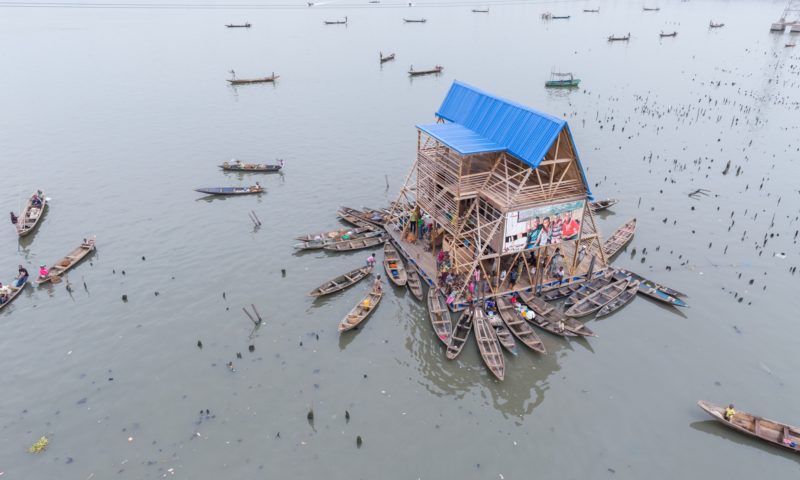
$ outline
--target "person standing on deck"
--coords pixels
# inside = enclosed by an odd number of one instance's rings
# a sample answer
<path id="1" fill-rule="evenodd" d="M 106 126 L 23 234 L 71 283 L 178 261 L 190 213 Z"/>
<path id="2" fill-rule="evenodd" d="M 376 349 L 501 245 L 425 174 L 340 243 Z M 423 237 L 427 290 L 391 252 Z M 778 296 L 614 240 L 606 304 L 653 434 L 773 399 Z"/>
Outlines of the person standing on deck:
<path id="1" fill-rule="evenodd" d="M 416 231 L 418 216 L 416 212 L 416 208 L 410 212 L 409 219 L 409 224 L 410 232 L 412 233 L 416 233 Z"/>
<path id="2" fill-rule="evenodd" d="M 559 248 L 556 248 L 555 252 L 550 262 L 550 272 L 551 276 L 555 276 L 558 270 L 561 265 L 562 256 Z"/>
<path id="3" fill-rule="evenodd" d="M 505 269 L 501 271 L 499 279 L 499 284 L 502 285 L 505 281 L 507 275 L 507 271 Z"/>
<path id="4" fill-rule="evenodd" d="M 565 271 L 563 266 L 559 266 L 559 267 L 555 275 L 559 282 L 559 286 L 563 281 L 565 276 Z"/>
<path id="5" fill-rule="evenodd" d="M 512 269 L 509 275 L 509 285 L 512 290 L 514 288 L 518 278 L 518 273 L 517 269 Z"/>
<path id="6" fill-rule="evenodd" d="M 438 253 L 436 259 L 436 263 L 437 269 L 438 271 L 441 267 L 443 263 L 444 259 L 444 249 L 440 249 Z"/>

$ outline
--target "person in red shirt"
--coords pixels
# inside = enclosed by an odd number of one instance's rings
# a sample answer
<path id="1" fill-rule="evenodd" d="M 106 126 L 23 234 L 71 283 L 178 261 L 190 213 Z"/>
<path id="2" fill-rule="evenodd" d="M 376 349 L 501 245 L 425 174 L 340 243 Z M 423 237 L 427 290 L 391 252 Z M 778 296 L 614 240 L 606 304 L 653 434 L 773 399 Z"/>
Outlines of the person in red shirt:
<path id="1" fill-rule="evenodd" d="M 562 225 L 562 240 L 571 240 L 576 239 L 580 230 L 580 223 L 572 217 L 572 212 L 566 212 L 564 221 Z"/>

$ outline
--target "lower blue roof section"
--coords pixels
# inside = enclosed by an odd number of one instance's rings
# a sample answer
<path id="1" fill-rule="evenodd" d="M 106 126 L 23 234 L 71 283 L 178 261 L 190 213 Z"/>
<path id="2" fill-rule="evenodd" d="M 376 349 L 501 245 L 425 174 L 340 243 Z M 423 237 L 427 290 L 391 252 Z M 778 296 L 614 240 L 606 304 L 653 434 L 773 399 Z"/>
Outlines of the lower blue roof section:
<path id="1" fill-rule="evenodd" d="M 444 144 L 463 155 L 503 151 L 507 150 L 506 147 L 491 140 L 457 123 L 445 123 L 443 124 L 435 124 L 417 125 L 417 128 Z"/>

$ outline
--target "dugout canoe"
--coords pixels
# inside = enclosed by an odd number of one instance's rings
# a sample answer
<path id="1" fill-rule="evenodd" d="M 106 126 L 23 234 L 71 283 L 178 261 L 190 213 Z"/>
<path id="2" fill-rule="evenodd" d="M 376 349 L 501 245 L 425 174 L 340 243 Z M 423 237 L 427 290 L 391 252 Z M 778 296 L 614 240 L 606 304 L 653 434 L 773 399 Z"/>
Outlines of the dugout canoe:
<path id="1" fill-rule="evenodd" d="M 257 83 L 273 83 L 280 77 L 273 72 L 271 76 L 265 77 L 260 77 L 248 79 L 231 79 L 225 80 L 232 85 L 259 84 Z"/>
<path id="2" fill-rule="evenodd" d="M 9 297 L 4 303 L 0 304 L 0 312 L 13 301 L 28 285 L 29 281 L 27 281 L 19 287 L 14 287 L 13 285 L 16 280 L 16 278 L 12 283 L 8 284 L 11 290 Z"/>
<path id="3" fill-rule="evenodd" d="M 341 241 L 343 235 L 354 235 L 374 231 L 374 227 L 363 227 L 352 229 L 341 229 L 332 231 L 313 234 L 307 234 L 295 237 L 295 239 L 304 242 L 308 242 L 320 239 L 329 239 L 335 241 Z"/>
<path id="4" fill-rule="evenodd" d="M 615 282 L 609 284 L 580 300 L 563 313 L 569 317 L 582 317 L 596 312 L 616 298 L 625 291 L 629 283 L 628 278 Z"/>
<path id="5" fill-rule="evenodd" d="M 633 280 L 628 285 L 626 289 L 614 299 L 601 308 L 596 315 L 596 318 L 600 318 L 608 315 L 622 308 L 633 300 L 638 292 L 639 282 L 638 280 Z"/>
<path id="6" fill-rule="evenodd" d="M 388 277 L 394 284 L 400 287 L 405 286 L 408 278 L 404 263 L 397 250 L 391 242 L 388 241 L 384 243 L 384 259 L 383 264 Z"/>
<path id="7" fill-rule="evenodd" d="M 341 333 L 352 329 L 356 327 L 360 324 L 374 311 L 381 299 L 383 294 L 382 290 L 371 289 L 367 294 L 344 318 L 340 323 L 337 330 Z"/>
<path id="8" fill-rule="evenodd" d="M 590 281 L 583 284 L 573 293 L 567 298 L 564 304 L 564 308 L 566 309 L 571 307 L 580 301 L 598 290 L 616 281 L 619 281 L 626 277 L 618 278 L 612 275 L 612 271 L 606 271 L 604 275 L 593 279 Z"/>
<path id="9" fill-rule="evenodd" d="M 262 164 L 234 162 L 234 163 L 225 162 L 221 165 L 218 166 L 225 171 L 246 172 L 276 172 L 281 170 L 283 166 L 283 162 L 282 159 L 280 164 Z"/>
<path id="10" fill-rule="evenodd" d="M 344 235 L 337 239 L 326 238 L 306 241 L 293 245 L 294 249 L 302 250 L 321 249 L 326 246 L 341 242 L 353 240 L 364 239 L 379 236 L 384 232 L 367 231 L 366 233 L 348 235 Z"/>
<path id="11" fill-rule="evenodd" d="M 594 201 L 589 203 L 592 212 L 596 212 L 604 210 L 618 203 L 618 200 L 616 199 L 607 198 L 602 200 Z"/>
<path id="12" fill-rule="evenodd" d="M 373 223 L 365 220 L 359 217 L 347 212 L 340 209 L 337 212 L 338 217 L 342 220 L 355 226 L 361 228 L 370 228 L 375 229 L 380 228 Z"/>
<path id="13" fill-rule="evenodd" d="M 251 26 L 252 25 L 248 22 L 249 23 L 239 24 L 226 24 L 226 27 L 229 28 L 250 28 Z"/>
<path id="14" fill-rule="evenodd" d="M 787 449 L 794 452 L 800 452 L 800 428 L 737 410 L 729 422 L 724 417 L 725 407 L 701 400 L 697 404 L 716 420 L 732 429 Z"/>
<path id="15" fill-rule="evenodd" d="M 520 299 L 535 313 L 534 319 L 530 320 L 531 323 L 553 334 L 563 336 L 596 336 L 592 330 L 582 323 L 575 319 L 565 315 L 563 311 L 548 303 L 544 300 L 536 296 L 531 292 L 519 292 Z"/>
<path id="16" fill-rule="evenodd" d="M 688 304 L 677 295 L 685 296 L 685 294 L 656 283 L 644 278 L 637 274 L 623 269 L 617 269 L 614 274 L 617 278 L 629 277 L 633 280 L 639 280 L 639 286 L 638 293 L 649 297 L 655 300 L 669 305 L 683 307 L 688 307 Z"/>
<path id="17" fill-rule="evenodd" d="M 324 283 L 310 292 L 309 295 L 314 297 L 318 297 L 338 292 L 355 284 L 368 275 L 371 271 L 373 267 L 365 266 L 340 275 Z"/>
<path id="18" fill-rule="evenodd" d="M 351 251 L 374 247 L 378 246 L 388 239 L 384 232 L 377 232 L 377 235 L 368 237 L 342 241 L 323 246 L 325 250 L 338 252 L 345 251 Z"/>
<path id="19" fill-rule="evenodd" d="M 515 356 L 518 354 L 513 336 L 511 332 L 498 314 L 490 315 L 487 314 L 485 318 L 490 325 L 494 330 L 497 338 L 501 346 Z"/>
<path id="20" fill-rule="evenodd" d="M 342 214 L 352 217 L 354 217 L 366 223 L 374 225 L 378 227 L 382 227 L 384 220 L 383 216 L 378 211 L 370 209 L 358 210 L 353 208 L 341 206 L 339 210 L 339 215 L 343 216 Z"/>
<path id="21" fill-rule="evenodd" d="M 407 285 L 412 294 L 417 300 L 422 301 L 423 297 L 423 291 L 420 277 L 418 273 L 414 267 L 409 267 L 407 271 Z"/>
<path id="22" fill-rule="evenodd" d="M 603 251 L 607 259 L 609 259 L 619 252 L 632 238 L 635 232 L 636 226 L 636 218 L 633 218 L 618 228 L 603 244 Z"/>
<path id="23" fill-rule="evenodd" d="M 519 314 L 509 301 L 501 296 L 496 298 L 498 313 L 509 329 L 521 342 L 529 348 L 540 353 L 546 353 L 545 346 L 533 329 Z"/>
<path id="24" fill-rule="evenodd" d="M 42 192 L 39 191 L 31 195 L 22 211 L 17 219 L 16 228 L 19 237 L 23 237 L 32 233 L 39 224 L 44 215 L 47 205 L 47 201 Z M 38 206 L 34 206 L 33 201 L 34 197 L 38 197 L 42 203 Z"/>
<path id="25" fill-rule="evenodd" d="M 78 264 L 79 262 L 96 249 L 96 240 L 93 238 L 88 240 L 84 239 L 82 244 L 50 267 L 48 276 L 44 278 L 38 278 L 34 283 L 38 286 L 51 281 L 59 277 Z"/>
<path id="26" fill-rule="evenodd" d="M 449 345 L 452 332 L 452 326 L 447 305 L 442 296 L 439 293 L 437 288 L 429 288 L 427 300 L 430 320 L 435 334 L 445 345 Z"/>
<path id="27" fill-rule="evenodd" d="M 476 339 L 481 356 L 487 367 L 494 376 L 502 381 L 504 378 L 504 369 L 505 371 L 504 359 L 499 342 L 494 329 L 486 319 L 482 308 L 476 308 L 474 312 L 473 319 Z"/>
<path id="28" fill-rule="evenodd" d="M 473 327 L 472 318 L 472 312 L 468 309 L 463 312 L 459 318 L 453 331 L 447 346 L 446 357 L 451 360 L 455 359 L 460 353 L 468 340 L 471 331 Z"/>
<path id="29" fill-rule="evenodd" d="M 442 72 L 444 67 L 437 65 L 432 69 L 426 70 L 413 70 L 413 64 L 408 72 L 409 76 L 419 76 L 433 74 L 438 74 Z"/>
<path id="30" fill-rule="evenodd" d="M 212 195 L 237 195 L 260 194 L 264 192 L 264 188 L 259 185 L 246 187 L 207 187 L 195 189 L 196 192 Z"/>
<path id="31" fill-rule="evenodd" d="M 649 287 L 654 288 L 673 297 L 688 297 L 686 294 L 661 284 L 657 283 L 645 278 L 638 274 L 622 268 L 616 268 L 614 274 L 623 277 L 623 278 L 629 276 L 634 280 L 638 280 L 642 283 L 645 283 Z"/>

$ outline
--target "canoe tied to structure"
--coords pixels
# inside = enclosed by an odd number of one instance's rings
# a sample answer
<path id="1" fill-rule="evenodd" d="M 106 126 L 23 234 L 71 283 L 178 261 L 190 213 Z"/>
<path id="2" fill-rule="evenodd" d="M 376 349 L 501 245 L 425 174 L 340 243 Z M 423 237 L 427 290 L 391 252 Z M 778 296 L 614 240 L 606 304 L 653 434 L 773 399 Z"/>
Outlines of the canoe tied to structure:
<path id="1" fill-rule="evenodd" d="M 800 428 L 757 416 L 737 410 L 730 421 L 724 418 L 725 407 L 704 401 L 699 401 L 698 405 L 716 420 L 737 431 L 785 448 L 794 452 L 800 452 Z"/>
<path id="2" fill-rule="evenodd" d="M 260 194 L 264 192 L 264 188 L 257 183 L 256 185 L 248 187 L 212 187 L 195 189 L 196 192 L 212 195 L 237 195 Z"/>
<path id="3" fill-rule="evenodd" d="M 40 277 L 34 282 L 37 286 L 54 280 L 58 278 L 76 265 L 84 258 L 96 248 L 96 240 L 93 238 L 88 240 L 84 239 L 82 244 L 67 255 L 61 259 L 48 269 L 48 274 L 45 278 Z"/>
<path id="4" fill-rule="evenodd" d="M 633 280 L 628 285 L 626 289 L 619 295 L 600 309 L 596 315 L 596 318 L 604 317 L 620 309 L 632 301 L 635 297 L 638 291 L 639 284 L 639 280 Z"/>
<path id="5" fill-rule="evenodd" d="M 428 297 L 427 299 L 429 314 L 433 329 L 436 335 L 445 345 L 449 345 L 452 332 L 452 325 L 448 309 L 443 297 L 439 294 L 438 289 L 431 287 L 428 291 Z"/>
<path id="6" fill-rule="evenodd" d="M 473 326 L 472 319 L 472 313 L 469 309 L 462 312 L 462 313 L 457 322 L 449 342 L 447 346 L 446 357 L 451 360 L 456 358 L 462 350 L 468 339 Z"/>
<path id="7" fill-rule="evenodd" d="M 370 238 L 382 235 L 385 232 L 368 230 L 364 233 L 359 233 L 345 234 L 337 238 L 323 238 L 301 242 L 292 246 L 296 249 L 301 250 L 321 249 L 326 246 L 345 241 Z"/>
<path id="8" fill-rule="evenodd" d="M 358 250 L 368 248 L 375 247 L 385 242 L 388 238 L 385 232 L 374 232 L 374 236 L 366 236 L 362 238 L 358 238 L 349 240 L 345 240 L 338 242 L 326 245 L 322 248 L 329 251 L 338 251 L 336 252 Z"/>
<path id="9" fill-rule="evenodd" d="M 336 212 L 340 219 L 357 227 L 362 228 L 376 228 L 376 224 L 363 219 L 359 216 L 357 216 L 340 209 Z M 353 210 L 352 208 L 347 210 Z"/>
<path id="10" fill-rule="evenodd" d="M 635 232 L 636 226 L 636 219 L 634 218 L 621 226 L 607 239 L 603 245 L 603 251 L 608 260 L 621 250 L 632 238 Z"/>
<path id="11" fill-rule="evenodd" d="M 278 172 L 283 168 L 285 161 L 279 158 L 279 164 L 267 164 L 245 163 L 238 160 L 234 160 L 230 162 L 226 161 L 221 165 L 219 167 L 226 171 L 249 172 Z"/>
<path id="12" fill-rule="evenodd" d="M 604 210 L 618 203 L 618 199 L 611 199 L 606 199 L 590 202 L 590 207 L 594 213 L 596 212 Z"/>
<path id="13" fill-rule="evenodd" d="M 18 287 L 13 286 L 17 283 L 15 279 L 12 283 L 8 284 L 7 285 L 10 290 L 10 292 L 5 300 L 0 305 L 0 312 L 13 301 L 27 286 L 29 282 L 27 281 Z"/>
<path id="14" fill-rule="evenodd" d="M 687 307 L 688 304 L 677 296 L 685 296 L 685 294 L 656 283 L 644 278 L 637 274 L 623 269 L 617 269 L 614 274 L 616 278 L 622 278 L 629 277 L 634 280 L 639 280 L 639 285 L 638 292 L 655 300 L 664 303 L 674 306 Z"/>
<path id="15" fill-rule="evenodd" d="M 345 317 L 339 324 L 338 329 L 339 333 L 350 330 L 356 327 L 366 319 L 376 308 L 382 297 L 382 290 L 377 290 L 373 288 L 367 294 Z"/>
<path id="16" fill-rule="evenodd" d="M 337 213 L 344 218 L 346 216 L 356 218 L 364 222 L 380 227 L 384 224 L 384 217 L 379 211 L 370 209 L 359 210 L 342 206 Z"/>
<path id="17" fill-rule="evenodd" d="M 564 336 L 596 336 L 592 330 L 576 319 L 566 316 L 563 311 L 548 303 L 531 292 L 519 292 L 521 300 L 536 314 L 533 318 L 527 321 L 553 334 Z"/>
<path id="18" fill-rule="evenodd" d="M 38 225 L 43 216 L 47 203 L 46 199 L 41 191 L 36 191 L 28 200 L 20 215 L 16 220 L 16 229 L 19 237 L 23 237 L 33 232 Z"/>
<path id="19" fill-rule="evenodd" d="M 384 267 L 388 277 L 394 284 L 401 287 L 406 285 L 407 281 L 407 273 L 403 261 L 395 248 L 390 241 L 384 242 Z"/>
<path id="20" fill-rule="evenodd" d="M 518 353 L 516 349 L 516 345 L 512 333 L 501 319 L 499 315 L 487 312 L 485 317 L 487 321 L 493 329 L 500 345 L 512 354 L 516 356 Z"/>
<path id="21" fill-rule="evenodd" d="M 414 267 L 409 267 L 407 271 L 407 285 L 412 294 L 417 300 L 422 301 L 423 297 L 423 293 L 421 281 L 420 277 L 418 273 Z"/>
<path id="22" fill-rule="evenodd" d="M 298 241 L 306 242 L 326 240 L 339 241 L 348 239 L 341 237 L 345 236 L 354 235 L 374 231 L 374 227 L 370 226 L 371 227 L 362 227 L 353 229 L 351 228 L 347 228 L 331 231 L 312 234 L 307 234 L 295 237 Z"/>
<path id="23" fill-rule="evenodd" d="M 496 336 L 495 330 L 490 325 L 486 319 L 482 308 L 479 307 L 474 310 L 473 319 L 476 339 L 480 353 L 486 365 L 493 375 L 500 380 L 504 379 L 505 368 L 504 359 L 499 342 Z"/>
<path id="24" fill-rule="evenodd" d="M 630 279 L 626 279 L 611 283 L 603 287 L 582 299 L 565 311 L 565 315 L 571 317 L 582 317 L 596 312 L 620 295 L 627 287 Z"/>
<path id="25" fill-rule="evenodd" d="M 544 344 L 532 328 L 524 319 L 521 315 L 508 299 L 501 297 L 496 298 L 498 313 L 509 329 L 519 340 L 529 348 L 540 353 L 547 353 Z"/>
<path id="26" fill-rule="evenodd" d="M 323 296 L 340 291 L 355 284 L 368 275 L 371 271 L 373 267 L 365 266 L 338 276 L 324 283 L 310 292 L 309 295 L 315 297 Z"/>
<path id="27" fill-rule="evenodd" d="M 626 277 L 616 278 L 613 274 L 613 270 L 606 270 L 602 276 L 594 278 L 591 281 L 585 282 L 573 293 L 567 298 L 564 304 L 565 309 L 569 308 L 591 294 L 613 282 L 620 280 Z"/>

